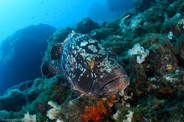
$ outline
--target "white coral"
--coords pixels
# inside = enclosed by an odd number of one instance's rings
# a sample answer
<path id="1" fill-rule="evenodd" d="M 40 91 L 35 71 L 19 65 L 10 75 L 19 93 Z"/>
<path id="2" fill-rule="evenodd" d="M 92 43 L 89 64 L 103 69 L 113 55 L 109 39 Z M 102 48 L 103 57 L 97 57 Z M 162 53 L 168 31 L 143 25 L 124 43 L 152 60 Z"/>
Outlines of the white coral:
<path id="1" fill-rule="evenodd" d="M 49 118 L 49 119 L 53 120 L 58 118 L 58 115 L 61 110 L 60 106 L 58 105 L 56 105 L 58 104 L 52 101 L 49 101 L 48 104 L 52 107 L 54 107 L 48 111 L 47 110 L 47 115 Z"/>
<path id="2" fill-rule="evenodd" d="M 56 122 L 64 122 L 61 120 L 57 119 Z"/>
<path id="3" fill-rule="evenodd" d="M 36 115 L 30 115 L 28 111 L 27 114 L 24 114 L 24 118 L 21 120 L 24 122 L 36 122 Z"/>
<path id="4" fill-rule="evenodd" d="M 137 55 L 137 63 L 141 64 L 141 63 L 145 61 L 145 59 L 149 54 L 149 50 L 148 49 L 144 50 L 144 48 L 139 45 L 141 44 L 136 43 L 138 44 L 135 44 L 133 48 L 128 50 L 128 56 Z"/>
<path id="5" fill-rule="evenodd" d="M 173 38 L 173 34 L 174 33 L 170 32 L 168 34 L 168 39 L 172 40 Z"/>
<path id="6" fill-rule="evenodd" d="M 138 14 L 137 16 L 133 18 L 130 24 L 130 28 L 133 32 L 134 31 L 141 26 L 140 24 L 144 17 L 144 15 L 142 14 Z"/>
<path id="7" fill-rule="evenodd" d="M 113 113 L 113 118 L 116 120 L 118 120 L 118 117 L 121 113 L 121 111 L 117 110 L 117 111 L 114 115 Z"/>
<path id="8" fill-rule="evenodd" d="M 127 118 L 126 120 L 123 120 L 123 122 L 132 122 L 132 118 L 134 113 L 135 112 L 129 111 L 128 110 L 129 114 L 125 115 Z"/>
<path id="9" fill-rule="evenodd" d="M 130 111 L 127 112 L 130 112 L 126 115 L 124 115 L 128 118 L 124 120 L 121 122 L 132 122 L 132 120 L 134 112 Z M 117 121 L 119 116 L 122 114 L 121 111 L 117 110 L 117 111 L 114 115 L 113 113 L 113 118 Z"/>

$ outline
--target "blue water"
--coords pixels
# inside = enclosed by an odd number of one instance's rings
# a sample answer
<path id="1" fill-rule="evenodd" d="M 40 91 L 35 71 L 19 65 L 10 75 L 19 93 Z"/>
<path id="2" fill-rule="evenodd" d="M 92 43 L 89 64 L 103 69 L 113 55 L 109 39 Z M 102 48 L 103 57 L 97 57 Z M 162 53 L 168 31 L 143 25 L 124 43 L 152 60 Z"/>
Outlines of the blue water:
<path id="1" fill-rule="evenodd" d="M 124 12 L 133 8 L 133 0 L 0 0 L 0 43 L 7 40 L 11 39 L 11 35 L 17 31 L 29 26 L 33 25 L 44 24 L 50 25 L 58 29 L 64 27 L 73 27 L 85 17 L 89 17 L 93 20 L 99 23 L 103 23 L 105 21 L 111 21 L 121 16 Z M 34 78 L 41 77 L 41 74 L 39 69 L 41 64 L 41 60 L 46 46 L 41 47 L 37 45 L 35 46 L 36 43 L 29 44 L 26 41 L 33 39 L 32 37 L 26 38 L 24 43 L 21 42 L 21 47 L 19 46 L 23 50 L 13 50 L 14 42 L 9 42 L 5 44 L 10 46 L 5 46 L 0 48 L 0 96 L 8 88 L 26 80 L 33 80 Z M 12 50 L 16 53 L 20 57 L 12 57 L 17 59 L 9 62 L 2 58 L 2 52 L 7 52 Z M 34 52 L 26 51 L 21 51 L 25 50 L 27 45 L 31 46 L 37 50 L 37 54 L 35 57 L 29 56 Z M 24 61 L 23 59 L 30 59 L 29 62 Z M 28 65 L 30 65 L 28 70 L 26 69 Z M 32 60 L 37 58 L 40 60 Z M 33 65 L 37 63 L 34 68 Z M 45 45 L 47 39 L 45 39 Z M 22 53 L 27 53 L 25 55 Z"/>
<path id="2" fill-rule="evenodd" d="M 40 24 L 38 23 L 48 24 L 53 26 L 57 28 L 69 26 L 73 26 L 77 23 L 83 18 L 86 17 L 90 17 L 94 20 L 100 22 L 111 20 L 112 20 L 120 15 L 125 11 L 132 8 L 133 6 L 133 0 L 0 0 L 0 41 L 4 39 L 9 35 L 16 31 L 18 29 L 34 24 Z"/>

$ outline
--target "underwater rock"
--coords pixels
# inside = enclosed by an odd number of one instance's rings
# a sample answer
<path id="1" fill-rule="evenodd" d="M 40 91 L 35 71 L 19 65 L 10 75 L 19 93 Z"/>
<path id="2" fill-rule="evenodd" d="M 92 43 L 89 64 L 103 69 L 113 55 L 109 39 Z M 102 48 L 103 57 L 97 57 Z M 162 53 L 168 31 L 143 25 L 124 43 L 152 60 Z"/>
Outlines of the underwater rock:
<path id="1" fill-rule="evenodd" d="M 105 23 L 98 29 L 93 30 L 88 34 L 101 41 L 102 45 L 109 48 L 112 52 L 117 53 L 113 58 L 119 62 L 125 69 L 130 79 L 130 84 L 126 90 L 120 93 L 123 93 L 114 97 L 113 102 L 107 97 L 99 99 L 89 98 L 85 96 L 80 96 L 80 98 L 72 99 L 72 90 L 67 83 L 66 79 L 62 76 L 57 75 L 51 78 L 39 78 L 33 81 L 28 81 L 9 89 L 9 91 L 17 91 L 22 97 L 26 96 L 26 105 L 22 103 L 14 108 L 14 109 L 19 111 L 14 112 L 6 111 L 6 107 L 9 109 L 9 106 L 4 107 L 4 111 L 0 111 L 7 118 L 22 118 L 27 111 L 32 115 L 36 115 L 38 121 L 49 121 L 53 118 L 59 121 L 69 121 L 73 122 L 106 120 L 111 122 L 116 121 L 136 121 L 140 122 L 149 121 L 184 121 L 184 62 L 184 43 L 183 20 L 184 0 L 163 0 L 151 5 L 150 8 L 140 13 L 132 12 L 126 13 L 124 17 L 109 23 Z M 72 30 L 70 29 L 65 29 L 63 34 L 61 29 L 55 33 L 48 41 L 50 46 L 47 51 L 45 56 L 44 61 L 51 60 L 54 62 L 61 58 L 57 55 L 60 53 L 60 44 L 53 48 L 56 43 L 62 43 L 67 36 Z M 141 46 L 150 51 L 146 58 L 144 62 L 137 63 L 137 55 L 132 55 L 131 58 L 127 56 L 130 49 L 137 43 L 140 44 L 136 50 L 132 51 L 132 54 L 146 53 Z M 56 116 L 47 118 L 47 111 L 52 110 L 48 104 L 48 101 L 54 101 L 61 106 L 55 106 L 56 111 L 50 111 L 58 114 Z M 93 62 L 86 65 L 89 69 L 93 66 Z M 55 53 L 53 57 L 51 55 L 55 50 L 59 50 L 59 53 Z M 174 33 L 168 38 L 169 32 Z M 106 104 L 99 102 L 101 101 L 106 101 Z M 84 46 L 86 43 L 82 43 Z"/>
<path id="2" fill-rule="evenodd" d="M 7 90 L 5 93 L 6 95 L 8 91 L 9 92 L 11 90 L 16 89 L 20 89 L 18 90 L 23 91 L 31 88 L 31 85 L 35 82 L 32 80 L 28 81 L 26 81 L 11 87 L 8 89 Z"/>
<path id="3" fill-rule="evenodd" d="M 81 22 L 77 24 L 76 29 L 77 32 L 84 33 L 84 34 L 89 33 L 93 30 L 99 28 L 99 27 L 98 23 L 97 23 L 93 21 L 88 17 L 89 18 L 84 18 Z"/>
<path id="4" fill-rule="evenodd" d="M 92 30 L 90 34 L 93 38 L 98 39 L 96 40 L 105 39 L 109 37 L 109 36 L 114 34 L 115 35 L 119 34 L 120 32 L 121 34 L 121 29 L 117 23 L 115 22 L 111 22 L 107 23 L 105 22 L 103 26 L 98 29 Z"/>
<path id="5" fill-rule="evenodd" d="M 1 57 L 0 58 L 1 67 L 0 74 L 0 85 L 5 87 L 0 88 L 0 94 L 1 94 L 8 88 L 21 82 L 35 78 L 41 76 L 40 67 L 42 60 L 43 55 L 44 57 L 44 51 L 46 50 L 47 44 L 47 40 L 53 33 L 53 32 L 57 30 L 53 27 L 48 25 L 40 24 L 41 25 L 36 25 L 27 27 L 23 29 L 19 30 L 12 35 L 7 38 L 7 39 L 3 40 L 0 46 Z"/>
<path id="6" fill-rule="evenodd" d="M 1 120 L 5 118 L 6 118 L 6 117 L 8 113 L 8 111 L 4 110 L 0 110 L 0 120 Z"/>
<path id="7" fill-rule="evenodd" d="M 26 81 L 21 83 L 8 89 L 4 94 L 5 95 L 12 91 L 17 90 L 19 90 L 22 94 L 23 95 L 26 97 L 26 102 L 29 102 L 35 100 L 37 96 L 41 91 L 40 90 L 41 85 L 39 84 L 43 81 L 40 79 L 34 79 L 36 80 Z"/>
<path id="8" fill-rule="evenodd" d="M 47 104 L 48 101 L 53 100 L 57 102 L 57 103 L 61 103 L 67 99 L 69 99 L 72 93 L 69 88 L 69 87 L 62 84 L 63 79 L 62 76 L 56 76 L 51 79 L 46 79 L 38 78 L 33 81 L 27 81 L 17 85 L 7 90 L 4 95 L 0 97 L 0 114 L 4 110 L 6 111 L 6 115 L 3 119 L 7 118 L 12 119 L 16 117 L 22 119 L 22 117 L 25 113 L 29 112 L 30 114 L 34 114 L 34 116 L 36 112 L 37 119 L 42 120 L 44 115 L 46 116 L 49 107 Z"/>
<path id="9" fill-rule="evenodd" d="M 75 100 L 77 101 L 68 101 L 68 103 L 63 103 L 62 108 L 63 108 L 63 112 L 62 112 L 64 116 L 64 120 L 71 121 L 71 122 L 75 121 L 78 122 L 82 122 L 82 115 L 86 106 L 90 103 L 89 102 L 87 99 L 83 98 L 79 99 Z"/>
<path id="10" fill-rule="evenodd" d="M 156 2 L 156 0 L 136 0 L 134 1 L 135 9 L 137 12 L 142 12 L 147 9 L 151 7 L 152 4 Z"/>
<path id="11" fill-rule="evenodd" d="M 41 79 L 37 79 L 33 81 L 29 81 L 23 82 L 17 85 L 10 88 L 5 92 L 3 96 L 0 97 L 0 110 L 15 111 L 17 111 L 22 109 L 22 106 L 26 105 L 27 102 L 30 102 L 36 99 L 38 95 L 41 91 L 41 88 L 40 90 L 42 80 Z"/>
<path id="12" fill-rule="evenodd" d="M 0 110 L 15 111 L 17 111 L 21 109 L 21 105 L 22 106 L 26 104 L 26 97 L 21 91 L 17 89 L 13 89 L 13 90 L 8 91 L 6 95 L 5 93 L 5 95 L 0 97 Z"/>
<path id="13" fill-rule="evenodd" d="M 30 102 L 36 99 L 37 95 L 40 93 L 39 86 L 37 86 L 41 83 L 39 83 L 35 80 L 36 81 L 27 81 L 12 87 L 7 90 L 4 95 L 0 97 L 0 110 L 15 111 L 21 110 L 22 108 L 22 106 L 26 105 L 27 102 Z"/>

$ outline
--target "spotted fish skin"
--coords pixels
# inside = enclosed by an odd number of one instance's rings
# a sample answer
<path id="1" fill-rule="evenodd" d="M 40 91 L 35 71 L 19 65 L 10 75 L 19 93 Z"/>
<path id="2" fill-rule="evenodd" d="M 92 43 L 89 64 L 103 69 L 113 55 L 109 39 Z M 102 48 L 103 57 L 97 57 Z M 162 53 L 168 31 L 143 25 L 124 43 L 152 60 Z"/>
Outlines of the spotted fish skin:
<path id="1" fill-rule="evenodd" d="M 65 40 L 64 45 L 61 56 L 61 61 L 60 66 L 62 70 L 65 74 L 67 78 L 72 85 L 74 89 L 86 94 L 99 97 L 100 96 L 107 95 L 105 96 L 111 95 L 124 89 L 129 85 L 129 80 L 127 75 L 122 66 L 115 60 L 114 55 L 111 51 L 101 45 L 100 42 L 94 39 L 87 35 L 73 32 Z"/>

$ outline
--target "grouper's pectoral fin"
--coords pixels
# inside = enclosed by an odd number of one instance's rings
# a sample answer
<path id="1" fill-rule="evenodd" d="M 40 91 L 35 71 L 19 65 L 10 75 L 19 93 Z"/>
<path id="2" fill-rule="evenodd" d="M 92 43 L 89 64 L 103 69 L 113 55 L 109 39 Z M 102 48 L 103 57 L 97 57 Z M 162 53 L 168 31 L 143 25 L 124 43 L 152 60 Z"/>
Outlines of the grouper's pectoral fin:
<path id="1" fill-rule="evenodd" d="M 59 68 L 59 61 L 55 61 L 48 60 L 44 61 L 41 67 L 41 69 L 42 75 L 48 78 L 52 77 L 60 73 L 61 72 Z"/>
<path id="2" fill-rule="evenodd" d="M 55 60 L 59 60 L 60 59 L 63 48 L 64 43 L 56 43 L 51 49 L 50 55 L 51 53 L 51 59 Z"/>
<path id="3" fill-rule="evenodd" d="M 75 84 L 74 83 L 71 78 L 70 78 L 68 74 L 63 66 L 64 65 L 60 65 L 63 73 L 64 73 L 64 75 L 70 83 L 73 90 L 78 92 L 79 94 L 80 92 L 80 97 L 84 95 L 88 97 L 89 96 L 90 98 L 91 95 L 87 93 L 83 92 L 85 91 L 80 90 L 80 88 L 77 88 L 79 87 Z"/>
<path id="4" fill-rule="evenodd" d="M 95 63 L 95 58 L 90 58 L 85 60 L 87 60 L 88 67 L 86 68 L 89 68 L 90 71 L 92 71 L 94 67 Z"/>
<path id="5" fill-rule="evenodd" d="M 72 99 L 77 99 L 83 96 L 83 95 L 85 95 L 80 92 L 75 90 L 72 92 Z"/>
<path id="6" fill-rule="evenodd" d="M 64 75 L 68 81 L 69 81 L 71 85 L 73 90 L 78 91 L 80 92 L 81 91 L 77 88 L 76 87 L 71 79 L 68 74 L 65 70 L 66 69 L 62 66 L 64 65 L 61 65 L 61 69 L 64 74 Z"/>
<path id="7" fill-rule="evenodd" d="M 90 60 L 92 61 L 88 61 L 88 63 L 90 71 L 92 71 L 94 67 L 94 60 Z"/>

